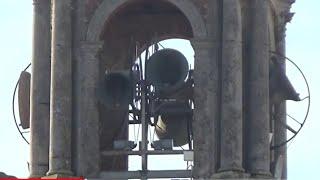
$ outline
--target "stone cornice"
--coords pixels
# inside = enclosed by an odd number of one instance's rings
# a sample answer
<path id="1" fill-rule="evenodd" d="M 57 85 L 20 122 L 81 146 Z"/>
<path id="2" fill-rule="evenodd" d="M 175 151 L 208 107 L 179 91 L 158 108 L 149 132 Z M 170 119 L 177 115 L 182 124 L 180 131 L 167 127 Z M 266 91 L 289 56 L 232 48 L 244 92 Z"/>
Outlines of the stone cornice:
<path id="1" fill-rule="evenodd" d="M 290 22 L 294 14 L 295 13 L 291 13 L 290 11 L 292 4 L 296 1 L 294 0 L 271 0 L 271 2 L 275 11 L 276 15 L 277 15 L 280 22 L 285 23 Z"/>
<path id="2" fill-rule="evenodd" d="M 285 38 L 286 24 L 291 21 L 292 17 L 293 17 L 294 13 L 290 12 L 292 4 L 296 1 L 294 0 L 270 0 L 274 13 L 276 21 L 277 32 L 278 40 L 280 41 Z"/>

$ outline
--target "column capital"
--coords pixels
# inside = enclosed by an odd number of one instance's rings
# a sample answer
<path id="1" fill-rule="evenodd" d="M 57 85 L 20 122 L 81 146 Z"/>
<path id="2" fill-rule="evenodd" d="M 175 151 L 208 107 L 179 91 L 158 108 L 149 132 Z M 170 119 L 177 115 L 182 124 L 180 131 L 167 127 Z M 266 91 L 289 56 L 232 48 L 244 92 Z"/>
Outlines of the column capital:
<path id="1" fill-rule="evenodd" d="M 276 27 L 277 27 L 276 31 L 277 35 L 276 33 L 277 37 L 276 35 L 278 41 L 281 41 L 285 39 L 286 35 L 286 29 L 287 31 L 286 27 L 286 23 L 282 22 L 279 22 Z"/>
<path id="2" fill-rule="evenodd" d="M 43 4 L 43 3 L 50 4 L 50 0 L 32 0 L 32 4 L 35 6 Z"/>
<path id="3" fill-rule="evenodd" d="M 101 49 L 104 43 L 103 41 L 81 41 L 80 43 L 80 47 L 83 48 L 84 48 L 88 49 L 92 51 Z"/>
<path id="4" fill-rule="evenodd" d="M 37 5 L 41 4 L 40 3 L 39 0 L 33 0 L 32 3 L 34 6 Z"/>
<path id="5" fill-rule="evenodd" d="M 215 45 L 219 43 L 217 40 L 211 39 L 193 38 L 195 39 L 192 39 L 190 40 L 191 44 L 195 50 L 204 49 L 209 49 L 215 47 Z"/>
<path id="6" fill-rule="evenodd" d="M 213 49 L 219 45 L 219 42 L 212 39 L 193 39 L 189 41 L 191 41 L 191 44 L 195 52 L 195 57 L 202 59 L 202 58 L 199 57 L 210 57 L 210 53 L 211 53 Z"/>
<path id="7" fill-rule="evenodd" d="M 83 52 L 92 53 L 96 53 L 100 50 L 102 49 L 104 42 L 102 41 L 81 41 L 80 43 L 80 47 Z"/>

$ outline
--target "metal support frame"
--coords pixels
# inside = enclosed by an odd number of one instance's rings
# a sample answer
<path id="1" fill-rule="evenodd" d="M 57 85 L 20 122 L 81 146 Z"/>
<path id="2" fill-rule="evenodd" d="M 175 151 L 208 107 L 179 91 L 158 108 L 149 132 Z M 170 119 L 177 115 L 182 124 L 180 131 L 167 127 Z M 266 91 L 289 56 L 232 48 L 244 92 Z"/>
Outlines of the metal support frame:
<path id="1" fill-rule="evenodd" d="M 183 155 L 186 150 L 148 150 L 148 130 L 149 122 L 151 122 L 150 118 L 152 115 L 149 108 L 150 102 L 150 95 L 151 93 L 149 88 L 148 83 L 143 75 L 141 56 L 140 59 L 140 81 L 138 82 L 137 93 L 137 98 L 140 102 L 140 107 L 138 111 L 134 106 L 130 113 L 138 113 L 132 117 L 138 116 L 138 119 L 134 119 L 132 124 L 141 124 L 142 129 L 141 136 L 141 140 L 138 151 L 130 150 L 120 150 L 102 151 L 100 156 L 108 156 L 131 155 L 136 155 L 141 156 L 141 170 L 137 171 L 124 171 L 116 172 L 112 171 L 108 172 L 104 171 L 100 173 L 100 179 L 137 179 L 160 178 L 192 178 L 192 170 L 158 170 L 152 171 L 148 170 L 148 155 Z M 148 59 L 148 53 L 146 53 L 146 59 Z M 189 142 L 189 147 L 192 144 Z M 95 179 L 89 179 L 92 180 L 97 180 Z M 191 149 L 191 147 L 188 148 Z M 190 141 L 190 136 L 189 141 Z"/>
<path id="2" fill-rule="evenodd" d="M 103 151 L 102 154 L 104 156 L 110 156 L 127 155 L 144 155 L 142 154 L 151 155 L 177 155 L 181 154 L 182 155 L 187 150 L 151 150 L 153 151 L 148 150 L 144 152 L 142 151 Z"/>
<path id="3" fill-rule="evenodd" d="M 138 151 L 124 151 L 126 150 L 118 151 L 115 150 L 111 151 L 104 151 L 100 153 L 104 156 L 129 155 L 137 155 L 141 156 L 142 160 L 142 171 L 135 171 L 113 172 L 100 172 L 100 178 L 111 179 L 137 179 L 160 178 L 174 178 L 178 177 L 183 178 L 188 178 L 192 177 L 192 170 L 166 170 L 148 171 L 148 155 L 171 155 L 184 154 L 184 150 L 151 150 L 153 151 L 148 150 L 148 121 L 146 111 L 146 88 L 145 83 L 146 82 L 142 81 L 141 94 L 141 118 L 142 132 L 141 149 Z M 97 179 L 89 179 L 92 180 L 99 180 Z"/>
<path id="4" fill-rule="evenodd" d="M 172 170 L 160 171 L 156 170 L 158 171 L 138 171 L 118 172 L 102 172 L 100 173 L 100 177 L 104 179 L 139 179 L 143 177 L 144 178 L 174 178 L 178 177 L 183 178 L 190 178 L 192 175 L 192 171 L 190 170 Z M 101 180 L 99 179 L 87 179 L 90 180 Z"/>
<path id="5" fill-rule="evenodd" d="M 142 85 L 141 104 L 141 115 L 142 133 L 142 142 L 141 147 L 142 167 L 142 171 L 145 172 L 148 170 L 148 157 L 146 151 L 147 153 L 148 147 L 148 142 L 147 138 L 148 130 L 148 126 L 146 118 L 146 88 L 144 80 Z M 142 173 L 141 179 L 146 179 L 147 177 Z"/>

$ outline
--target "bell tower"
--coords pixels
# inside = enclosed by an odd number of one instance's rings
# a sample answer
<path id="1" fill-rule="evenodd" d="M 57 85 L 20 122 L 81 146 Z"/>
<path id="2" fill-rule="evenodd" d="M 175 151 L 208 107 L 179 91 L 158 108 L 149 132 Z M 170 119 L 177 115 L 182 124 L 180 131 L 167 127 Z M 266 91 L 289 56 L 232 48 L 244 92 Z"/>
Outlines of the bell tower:
<path id="1" fill-rule="evenodd" d="M 52 176 L 57 177 L 81 176 L 86 178 L 105 179 L 189 178 L 202 179 L 223 179 L 286 178 L 286 150 L 284 146 L 275 149 L 271 146 L 286 141 L 286 129 L 281 126 L 286 123 L 285 108 L 285 100 L 298 98 L 292 87 L 287 91 L 296 97 L 281 97 L 275 102 L 273 94 L 283 90 L 273 86 L 270 77 L 275 66 L 272 62 L 272 52 L 285 55 L 285 26 L 292 16 L 290 9 L 293 0 L 103 0 L 34 0 L 34 26 L 30 110 L 31 144 L 30 177 Z M 191 158 L 193 165 L 192 169 L 182 170 L 153 171 L 148 168 L 148 156 L 154 154 L 183 154 Z M 176 38 L 189 40 L 194 50 L 194 69 L 189 70 L 182 52 L 170 49 L 158 50 L 158 41 Z M 162 148 L 151 150 L 151 143 L 146 134 L 153 124 L 160 143 L 171 143 L 171 146 L 189 144 L 188 152 Z M 128 141 L 130 123 L 141 124 L 141 141 L 137 144 Z M 129 155 L 139 155 L 143 161 L 141 171 L 128 171 L 128 159 Z M 146 56 L 145 66 L 135 62 L 149 46 L 154 46 L 154 53 Z M 184 89 L 187 95 L 182 98 L 174 93 Z M 159 116 L 167 131 L 163 131 L 159 124 Z M 283 59 L 275 57 L 279 65 L 283 67 Z M 162 109 L 161 102 L 171 104 Z M 131 102 L 140 102 L 136 107 L 132 107 Z M 170 111 L 179 111 L 179 115 L 172 115 Z M 278 117 L 277 121 L 272 121 L 273 116 Z M 130 119 L 130 113 L 137 119 Z M 179 123 L 172 123 L 175 119 Z"/>

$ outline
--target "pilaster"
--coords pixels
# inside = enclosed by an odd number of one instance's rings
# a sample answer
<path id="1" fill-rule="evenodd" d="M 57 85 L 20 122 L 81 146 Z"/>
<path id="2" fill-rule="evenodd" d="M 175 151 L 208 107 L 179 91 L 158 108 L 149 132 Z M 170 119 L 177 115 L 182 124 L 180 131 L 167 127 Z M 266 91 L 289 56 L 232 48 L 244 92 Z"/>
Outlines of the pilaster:
<path id="1" fill-rule="evenodd" d="M 195 70 L 194 75 L 195 85 L 194 89 L 195 105 L 194 119 L 193 123 L 194 155 L 194 174 L 195 178 L 210 178 L 212 172 L 214 172 L 216 168 L 216 143 L 216 138 L 215 134 L 217 119 L 218 121 L 219 101 L 219 77 L 218 58 L 219 42 L 211 41 L 208 39 L 193 39 L 191 43 L 195 51 Z"/>
<path id="2" fill-rule="evenodd" d="M 75 116 L 75 130 L 76 148 L 74 157 L 75 169 L 77 175 L 87 177 L 98 177 L 100 170 L 100 159 L 99 136 L 99 113 L 98 104 L 97 89 L 99 86 L 99 64 L 98 51 L 102 48 L 103 42 L 96 42 L 82 41 L 79 46 L 76 64 L 77 64 L 75 83 L 77 88 L 76 93 L 76 106 L 74 114 Z"/>
<path id="3" fill-rule="evenodd" d="M 287 139 L 287 130 L 283 125 L 283 124 L 287 124 L 286 113 L 286 102 L 284 101 L 282 102 L 274 105 L 275 127 L 274 138 L 274 142 L 275 144 L 279 144 L 286 141 Z M 279 55 L 284 56 L 286 55 L 286 43 L 285 39 L 286 33 L 286 21 L 282 16 L 278 17 L 278 23 L 276 27 L 278 27 L 276 33 L 278 38 L 276 40 L 276 51 Z M 281 156 L 283 159 L 283 165 L 282 169 L 281 178 L 286 179 L 287 177 L 287 147 L 288 146 L 284 145 L 280 147 L 275 149 L 274 148 L 275 160 L 276 162 Z M 281 62 L 283 66 L 283 69 L 285 69 L 285 59 L 280 59 L 282 60 Z"/>

